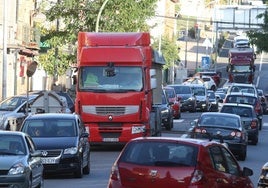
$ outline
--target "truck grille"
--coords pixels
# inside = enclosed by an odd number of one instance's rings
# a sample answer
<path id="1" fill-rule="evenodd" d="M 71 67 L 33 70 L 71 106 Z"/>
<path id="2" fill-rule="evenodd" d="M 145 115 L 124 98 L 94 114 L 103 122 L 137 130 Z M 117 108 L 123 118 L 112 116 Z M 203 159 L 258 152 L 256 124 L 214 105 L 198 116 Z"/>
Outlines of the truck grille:
<path id="1" fill-rule="evenodd" d="M 139 107 L 134 105 L 124 106 L 97 106 L 83 105 L 82 108 L 83 112 L 91 114 L 100 115 L 113 115 L 115 116 L 124 115 L 136 113 L 138 112 Z"/>

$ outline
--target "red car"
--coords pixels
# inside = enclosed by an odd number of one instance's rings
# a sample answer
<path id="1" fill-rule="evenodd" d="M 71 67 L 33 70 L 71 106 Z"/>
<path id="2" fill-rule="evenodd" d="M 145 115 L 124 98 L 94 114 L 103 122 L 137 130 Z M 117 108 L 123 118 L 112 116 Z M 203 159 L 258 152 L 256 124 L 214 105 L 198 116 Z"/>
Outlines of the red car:
<path id="1" fill-rule="evenodd" d="M 177 96 L 174 88 L 173 87 L 169 87 L 167 86 L 163 88 L 169 101 L 169 103 L 171 103 L 173 111 L 173 115 L 174 119 L 179 119 L 181 116 L 181 107 L 180 109 L 181 105 L 180 100 Z"/>
<path id="2" fill-rule="evenodd" d="M 227 147 L 218 142 L 205 140 L 185 138 L 165 137 L 141 137 L 132 140 L 126 145 L 119 155 L 112 168 L 107 188 L 164 188 L 162 187 L 174 188 L 253 188 L 254 186 L 249 177 L 253 174 L 252 170 L 246 167 L 241 168 L 236 159 Z"/>

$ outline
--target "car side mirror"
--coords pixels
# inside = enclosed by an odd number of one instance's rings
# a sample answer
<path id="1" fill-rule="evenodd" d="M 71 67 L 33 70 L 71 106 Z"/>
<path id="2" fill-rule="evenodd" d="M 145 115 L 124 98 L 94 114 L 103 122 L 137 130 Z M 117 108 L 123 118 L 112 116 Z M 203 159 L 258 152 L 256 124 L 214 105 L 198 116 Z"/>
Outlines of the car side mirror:
<path id="1" fill-rule="evenodd" d="M 252 176 L 253 174 L 253 170 L 247 167 L 244 167 L 242 173 L 243 176 Z"/>

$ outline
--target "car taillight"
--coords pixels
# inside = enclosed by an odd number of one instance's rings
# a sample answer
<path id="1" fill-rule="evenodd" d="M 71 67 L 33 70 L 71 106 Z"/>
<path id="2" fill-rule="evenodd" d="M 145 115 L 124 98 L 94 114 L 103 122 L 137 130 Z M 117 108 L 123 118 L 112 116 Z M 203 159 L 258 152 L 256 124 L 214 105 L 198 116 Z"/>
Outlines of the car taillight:
<path id="1" fill-rule="evenodd" d="M 110 179 L 117 181 L 121 181 L 120 180 L 119 170 L 117 165 L 113 165 L 111 170 Z"/>
<path id="2" fill-rule="evenodd" d="M 255 111 L 257 114 L 261 114 L 261 106 L 259 102 L 258 101 L 255 107 Z"/>
<path id="3" fill-rule="evenodd" d="M 256 129 L 257 127 L 257 120 L 252 120 L 250 125 L 251 129 Z"/>
<path id="4" fill-rule="evenodd" d="M 200 170 L 195 170 L 191 179 L 191 184 L 195 184 L 200 182 L 204 176 L 203 172 Z"/>

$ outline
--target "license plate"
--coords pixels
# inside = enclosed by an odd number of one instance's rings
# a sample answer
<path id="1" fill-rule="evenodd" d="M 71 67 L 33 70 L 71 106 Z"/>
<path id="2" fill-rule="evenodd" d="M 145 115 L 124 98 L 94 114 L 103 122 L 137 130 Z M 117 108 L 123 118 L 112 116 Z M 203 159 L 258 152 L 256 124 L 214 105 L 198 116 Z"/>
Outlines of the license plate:
<path id="1" fill-rule="evenodd" d="M 53 158 L 41 158 L 42 163 L 45 164 L 55 164 L 56 162 L 57 161 Z"/>
<path id="2" fill-rule="evenodd" d="M 103 142 L 118 142 L 120 140 L 117 138 L 103 138 Z"/>

